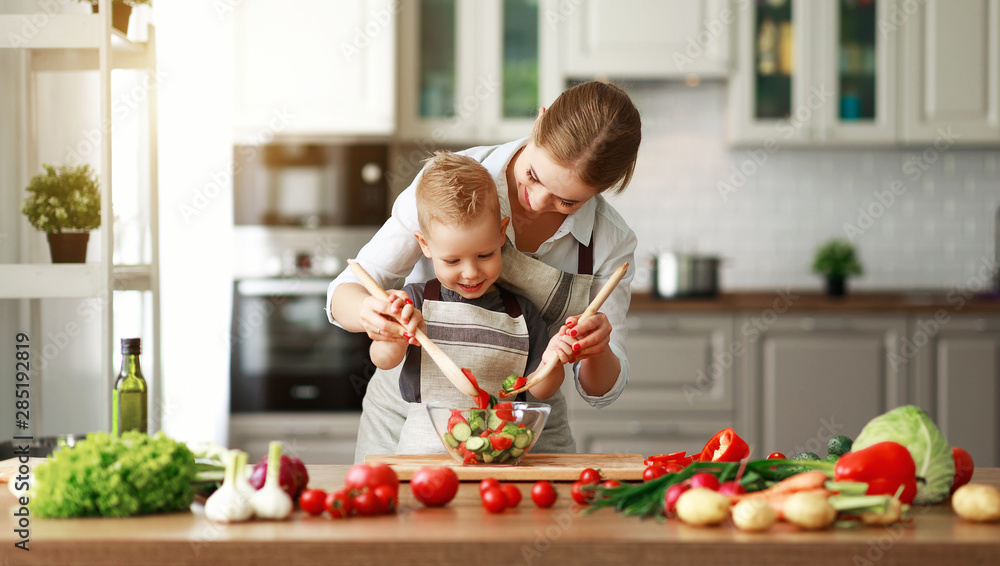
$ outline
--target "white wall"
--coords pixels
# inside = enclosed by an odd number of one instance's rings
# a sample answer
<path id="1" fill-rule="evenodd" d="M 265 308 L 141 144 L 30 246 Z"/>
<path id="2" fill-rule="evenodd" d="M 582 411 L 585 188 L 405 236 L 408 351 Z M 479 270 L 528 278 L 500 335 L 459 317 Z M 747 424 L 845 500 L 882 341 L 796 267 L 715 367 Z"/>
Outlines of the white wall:
<path id="1" fill-rule="evenodd" d="M 660 248 L 685 247 L 726 257 L 720 280 L 724 290 L 791 288 L 820 291 L 821 279 L 808 271 L 817 244 L 833 236 L 845 236 L 845 223 L 866 228 L 856 241 L 866 274 L 850 283 L 852 290 L 947 289 L 962 286 L 982 269 L 982 262 L 993 257 L 993 214 L 1000 202 L 1000 151 L 957 149 L 942 152 L 934 161 L 922 156 L 926 149 L 778 149 L 734 192 L 723 196 L 718 183 L 731 179 L 736 168 L 749 159 L 746 149 L 731 149 L 725 145 L 726 87 L 722 82 L 703 83 L 695 88 L 676 83 L 647 82 L 624 85 L 636 101 L 643 118 L 643 140 L 632 186 L 612 201 L 638 235 L 637 264 Z M 882 206 L 874 193 L 883 192 L 898 179 L 907 189 L 888 206 Z M 648 270 L 642 269 L 636 276 L 635 289 L 649 289 Z M 871 225 L 860 219 L 859 208 L 871 211 Z"/>

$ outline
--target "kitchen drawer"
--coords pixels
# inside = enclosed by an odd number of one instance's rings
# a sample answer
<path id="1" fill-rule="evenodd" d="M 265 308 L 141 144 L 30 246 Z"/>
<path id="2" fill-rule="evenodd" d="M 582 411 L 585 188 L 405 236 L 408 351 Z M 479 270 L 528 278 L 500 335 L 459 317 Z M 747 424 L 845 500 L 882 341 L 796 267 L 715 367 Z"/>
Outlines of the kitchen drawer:
<path id="1" fill-rule="evenodd" d="M 308 464 L 352 464 L 354 460 L 357 435 L 360 419 L 360 412 L 315 414 L 281 413 L 235 414 L 230 418 L 230 447 L 247 451 L 251 464 L 267 454 L 269 441 L 279 440 L 284 443 L 284 452 L 299 459 Z"/>
<path id="2" fill-rule="evenodd" d="M 608 417 L 604 419 L 593 418 L 572 420 L 571 424 L 577 447 L 577 451 L 583 453 L 639 453 L 645 455 L 671 453 L 680 451 L 695 452 L 700 451 L 708 439 L 717 432 L 732 425 L 732 418 L 724 418 L 701 421 L 666 421 L 654 419 L 625 419 Z"/>

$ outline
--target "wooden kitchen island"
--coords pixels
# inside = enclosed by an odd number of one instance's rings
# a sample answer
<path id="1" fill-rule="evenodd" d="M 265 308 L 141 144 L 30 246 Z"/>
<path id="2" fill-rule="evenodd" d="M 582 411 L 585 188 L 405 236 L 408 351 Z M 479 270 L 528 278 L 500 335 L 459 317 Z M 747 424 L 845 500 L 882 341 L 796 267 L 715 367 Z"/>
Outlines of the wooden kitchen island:
<path id="1" fill-rule="evenodd" d="M 427 509 L 414 502 L 407 483 L 401 485 L 401 507 L 395 515 L 334 520 L 295 512 L 291 520 L 282 522 L 255 521 L 228 525 L 207 522 L 201 504 L 192 505 L 192 512 L 121 519 L 30 519 L 30 552 L 15 549 L 15 500 L 5 489 L 0 499 L 5 526 L 1 535 L 0 565 L 72 565 L 209 564 L 213 565 L 414 564 L 559 564 L 577 566 L 588 564 L 742 564 L 875 565 L 1000 565 L 1000 524 L 975 524 L 961 521 L 946 504 L 915 508 L 908 525 L 802 532 L 783 522 L 765 534 L 741 533 L 730 525 L 717 528 L 691 528 L 674 519 L 663 522 L 645 521 L 604 510 L 583 517 L 569 495 L 569 483 L 556 484 L 560 499 L 552 509 L 537 509 L 530 500 L 530 483 L 518 484 L 525 498 L 518 507 L 495 516 L 480 506 L 477 483 L 463 483 L 455 500 L 445 508 Z M 341 487 L 346 466 L 310 466 L 311 486 L 331 490 Z M 1000 469 L 977 469 L 973 481 L 1000 486 Z"/>

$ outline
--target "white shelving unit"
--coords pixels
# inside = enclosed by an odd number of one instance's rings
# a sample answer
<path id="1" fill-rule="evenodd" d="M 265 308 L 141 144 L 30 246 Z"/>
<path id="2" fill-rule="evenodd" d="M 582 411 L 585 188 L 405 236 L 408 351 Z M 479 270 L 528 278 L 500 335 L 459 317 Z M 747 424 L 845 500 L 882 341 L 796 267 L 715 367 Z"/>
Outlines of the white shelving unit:
<path id="1" fill-rule="evenodd" d="M 149 24 L 145 43 L 132 41 L 111 25 L 112 0 L 99 0 L 99 14 L 40 13 L 36 14 L 0 14 L 0 49 L 22 50 L 25 71 L 21 131 L 25 134 L 22 167 L 23 187 L 40 168 L 36 74 L 40 72 L 69 72 L 92 71 L 99 74 L 99 107 L 101 130 L 99 176 L 102 200 L 99 261 L 82 264 L 21 263 L 0 265 L 0 299 L 27 299 L 31 335 L 42 337 L 41 300 L 57 298 L 97 298 L 101 305 L 101 375 L 107 377 L 108 394 L 99 396 L 101 401 L 91 409 L 102 412 L 105 430 L 110 431 L 110 392 L 118 347 L 114 342 L 114 292 L 119 291 L 149 291 L 152 296 L 152 336 L 144 341 L 144 372 L 150 383 L 150 415 L 155 416 L 161 404 L 160 324 L 158 254 L 157 129 L 155 27 Z M 140 265 L 114 265 L 114 216 L 112 208 L 112 72 L 113 68 L 145 71 L 150 79 L 146 83 L 148 154 L 148 223 L 151 263 Z M 21 234 L 21 259 L 39 258 L 27 243 L 34 235 L 30 229 Z M 150 433 L 159 429 L 159 422 L 150 418 Z M 36 370 L 31 379 L 40 380 Z"/>

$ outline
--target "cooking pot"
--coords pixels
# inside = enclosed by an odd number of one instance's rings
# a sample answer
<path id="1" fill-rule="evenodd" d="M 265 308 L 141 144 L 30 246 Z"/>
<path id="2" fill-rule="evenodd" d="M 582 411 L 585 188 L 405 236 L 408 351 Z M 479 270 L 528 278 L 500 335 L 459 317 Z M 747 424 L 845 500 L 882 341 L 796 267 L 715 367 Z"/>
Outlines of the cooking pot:
<path id="1" fill-rule="evenodd" d="M 714 256 L 672 252 L 665 252 L 655 256 L 653 264 L 653 293 L 660 298 L 709 297 L 717 296 L 719 278 L 718 274 L 721 261 L 720 257 Z"/>

